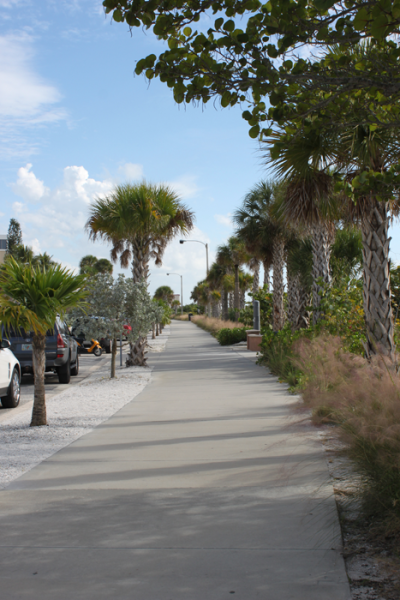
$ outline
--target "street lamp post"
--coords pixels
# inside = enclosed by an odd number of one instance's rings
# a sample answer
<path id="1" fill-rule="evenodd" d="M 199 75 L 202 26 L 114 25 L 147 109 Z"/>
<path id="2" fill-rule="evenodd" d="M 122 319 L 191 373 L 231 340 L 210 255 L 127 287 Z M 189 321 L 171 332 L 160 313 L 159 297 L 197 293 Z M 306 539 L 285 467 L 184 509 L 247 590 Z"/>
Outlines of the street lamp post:
<path id="1" fill-rule="evenodd" d="M 180 240 L 180 244 L 185 244 L 183 243 L 191 242 L 200 243 L 204 245 L 206 250 L 206 265 L 207 277 L 209 273 L 209 269 L 208 250 L 208 243 L 203 242 L 198 240 Z M 209 306 L 207 306 L 207 311 L 210 312 Z M 210 315 L 211 314 L 207 315 L 210 316 Z"/>
<path id="2" fill-rule="evenodd" d="M 172 275 L 176 275 L 180 276 L 181 280 L 181 316 L 183 313 L 183 276 L 177 273 L 167 273 L 167 276 Z"/>

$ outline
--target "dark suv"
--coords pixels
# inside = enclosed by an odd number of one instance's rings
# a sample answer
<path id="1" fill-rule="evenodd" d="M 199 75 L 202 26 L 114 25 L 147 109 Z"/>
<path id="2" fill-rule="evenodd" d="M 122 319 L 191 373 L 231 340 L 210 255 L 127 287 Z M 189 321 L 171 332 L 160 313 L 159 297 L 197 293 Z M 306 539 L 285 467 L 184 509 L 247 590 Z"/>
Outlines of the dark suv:
<path id="1" fill-rule="evenodd" d="M 79 372 L 79 358 L 77 348 L 77 343 L 71 335 L 68 328 L 63 321 L 57 318 L 53 330 L 46 333 L 46 346 L 45 350 L 46 358 L 46 372 L 54 371 L 58 374 L 59 382 L 63 384 L 69 384 L 71 375 L 76 376 Z M 33 332 L 26 332 L 22 329 L 17 331 L 11 330 L 5 332 L 5 335 L 11 344 L 11 350 L 20 362 L 21 370 L 22 374 L 29 373 L 33 373 L 32 347 L 31 340 Z"/>

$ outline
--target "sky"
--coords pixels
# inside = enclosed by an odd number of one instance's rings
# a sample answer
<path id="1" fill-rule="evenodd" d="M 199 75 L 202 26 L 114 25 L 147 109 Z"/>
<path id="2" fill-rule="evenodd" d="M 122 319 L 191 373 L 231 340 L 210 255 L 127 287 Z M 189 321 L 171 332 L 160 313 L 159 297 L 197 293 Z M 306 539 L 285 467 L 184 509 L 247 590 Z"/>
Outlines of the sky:
<path id="1" fill-rule="evenodd" d="M 211 264 L 217 247 L 233 233 L 231 216 L 252 186 L 268 176 L 258 144 L 248 136 L 248 124 L 242 119 L 240 107 L 221 109 L 217 104 L 209 103 L 206 107 L 177 105 L 169 88 L 157 80 L 149 83 L 141 76 L 134 76 L 135 62 L 151 53 L 159 54 L 163 45 L 151 34 L 136 27 L 131 35 L 126 24 L 113 23 L 103 10 L 101 0 L 0 0 L 0 234 L 6 234 L 10 218 L 15 217 L 21 224 L 24 243 L 31 246 L 36 253 L 46 252 L 67 267 L 77 269 L 81 258 L 87 254 L 109 258 L 110 247 L 103 243 L 92 243 L 84 230 L 90 205 L 97 196 L 107 194 L 117 183 L 145 181 L 169 184 L 195 214 L 197 224 L 188 238 L 209 243 Z M 161 268 L 152 264 L 149 290 L 152 294 L 160 285 L 169 285 L 180 294 L 180 279 L 177 275 L 167 276 L 168 271 L 183 275 L 184 303 L 189 302 L 190 291 L 206 274 L 205 247 L 196 243 L 179 245 L 179 237 L 168 245 Z M 400 261 L 399 227 L 393 229 L 392 260 Z M 117 265 L 114 273 L 122 271 Z"/>

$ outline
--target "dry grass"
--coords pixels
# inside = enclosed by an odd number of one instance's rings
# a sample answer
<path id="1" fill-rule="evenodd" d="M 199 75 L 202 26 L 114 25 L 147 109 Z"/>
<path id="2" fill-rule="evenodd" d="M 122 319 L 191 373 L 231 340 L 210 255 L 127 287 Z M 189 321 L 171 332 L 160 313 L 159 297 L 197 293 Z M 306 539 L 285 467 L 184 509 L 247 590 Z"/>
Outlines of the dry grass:
<path id="1" fill-rule="evenodd" d="M 194 315 L 191 320 L 198 326 L 212 334 L 215 335 L 222 329 L 233 329 L 245 327 L 243 323 L 227 321 L 217 318 L 204 316 L 205 315 Z"/>
<path id="2" fill-rule="evenodd" d="M 174 316 L 173 315 L 173 319 L 178 320 L 187 321 L 188 319 L 188 314 L 178 314 Z"/>
<path id="3" fill-rule="evenodd" d="M 294 349 L 297 356 L 295 364 L 303 373 L 302 383 L 303 397 L 306 404 L 312 407 L 314 421 L 318 423 L 330 422 L 338 425 L 341 438 L 345 443 L 350 456 L 365 475 L 365 506 L 370 513 L 385 517 L 389 533 L 400 534 L 400 378 L 393 368 L 390 370 L 383 357 L 377 358 L 370 363 L 361 357 L 344 352 L 339 338 L 321 336 L 312 340 L 303 339 L 296 344 Z"/>

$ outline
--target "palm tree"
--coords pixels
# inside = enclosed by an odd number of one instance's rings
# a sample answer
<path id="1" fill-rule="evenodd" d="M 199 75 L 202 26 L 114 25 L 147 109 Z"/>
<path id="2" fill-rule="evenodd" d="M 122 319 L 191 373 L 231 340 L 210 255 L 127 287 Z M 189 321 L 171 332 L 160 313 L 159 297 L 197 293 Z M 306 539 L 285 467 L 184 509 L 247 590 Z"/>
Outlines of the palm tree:
<path id="1" fill-rule="evenodd" d="M 147 284 L 149 273 L 149 259 L 155 259 L 156 265 L 161 265 L 164 251 L 169 241 L 177 235 L 186 235 L 193 227 L 193 213 L 183 205 L 177 194 L 166 185 L 154 185 L 143 183 L 133 185 L 129 184 L 117 186 L 110 195 L 97 199 L 90 209 L 90 216 L 86 225 L 89 236 L 93 241 L 99 238 L 112 243 L 111 258 L 115 263 L 119 256 L 121 267 L 127 268 L 131 260 L 132 277 L 135 284 L 144 280 Z"/>
<path id="2" fill-rule="evenodd" d="M 247 251 L 253 258 L 252 264 L 249 265 L 255 274 L 253 292 L 258 291 L 259 283 L 258 279 L 259 265 L 262 261 L 264 269 L 264 284 L 269 290 L 269 273 L 272 263 L 272 249 L 273 243 L 272 239 L 271 222 L 269 211 L 274 195 L 274 185 L 267 181 L 262 181 L 253 188 L 246 195 L 241 207 L 235 211 L 233 219 L 237 227 L 236 235 L 244 241 Z"/>
<path id="3" fill-rule="evenodd" d="M 51 265 L 46 269 L 16 262 L 13 257 L 9 257 L 0 273 L 0 319 L 6 331 L 11 328 L 15 330 L 22 329 L 33 332 L 32 341 L 34 374 L 34 401 L 32 415 L 31 426 L 41 426 L 47 424 L 44 380 L 46 359 L 45 354 L 46 331 L 53 329 L 57 315 L 63 316 L 68 309 L 83 306 L 85 297 L 87 293 L 84 289 L 85 277 L 76 275 L 59 265 Z"/>
<path id="4" fill-rule="evenodd" d="M 357 199 L 357 203 L 347 202 L 347 207 L 353 220 L 361 225 L 363 264 L 363 299 L 367 338 L 366 353 L 369 356 L 381 351 L 393 360 L 395 351 L 394 340 L 394 322 L 391 304 L 389 248 L 390 240 L 388 233 L 390 215 L 398 214 L 399 208 L 398 200 L 381 199 L 377 191 L 372 191 Z M 400 144 L 398 138 L 389 134 L 384 130 L 371 130 L 369 126 L 360 125 L 340 137 L 338 148 L 338 163 L 346 178 L 353 181 L 361 177 L 363 173 L 371 171 L 385 173 L 391 165 L 398 162 L 400 154 Z M 391 189 L 389 195 L 394 194 Z"/>
<path id="5" fill-rule="evenodd" d="M 268 151 L 267 160 L 274 165 L 275 171 L 285 185 L 285 190 L 280 199 L 278 211 L 286 223 L 306 228 L 310 231 L 313 249 L 313 320 L 315 324 L 321 316 L 318 307 L 320 303 L 321 279 L 324 285 L 330 283 L 330 270 L 329 266 L 331 246 L 334 239 L 335 221 L 339 217 L 338 203 L 333 194 L 333 186 L 334 180 L 329 168 L 333 155 L 333 144 L 332 137 L 328 135 L 304 132 L 293 139 L 290 143 L 286 143 L 286 136 L 279 132 L 274 132 L 267 142 L 279 148 L 279 157 Z"/>
<path id="6" fill-rule="evenodd" d="M 241 271 L 239 273 L 239 277 L 240 299 L 240 308 L 241 310 L 245 308 L 245 295 L 247 291 L 253 288 L 254 278 L 251 274 Z"/>
<path id="7" fill-rule="evenodd" d="M 164 185 L 152 185 L 144 182 L 139 184 L 128 184 L 117 186 L 111 194 L 103 198 L 98 198 L 91 208 L 86 228 L 92 241 L 100 238 L 112 244 L 111 258 L 114 263 L 119 257 L 121 266 L 126 269 L 131 261 L 133 283 L 148 282 L 150 260 L 154 259 L 157 266 L 161 265 L 164 251 L 169 241 L 177 235 L 186 235 L 193 227 L 193 213 L 183 205 L 176 193 Z M 138 364 L 136 357 L 144 357 L 147 340 L 141 337 L 132 348 L 126 366 Z"/>
<path id="8" fill-rule="evenodd" d="M 248 262 L 251 258 L 247 252 L 243 241 L 236 236 L 231 236 L 228 240 L 226 244 L 222 245 L 217 248 L 217 257 L 216 262 L 221 265 L 226 267 L 234 272 L 235 278 L 234 299 L 235 321 L 238 321 L 240 308 L 239 267 Z"/>
<path id="9" fill-rule="evenodd" d="M 45 268 L 46 269 L 56 264 L 56 262 L 52 259 L 54 258 L 45 252 L 44 253 L 37 255 L 34 256 L 32 260 L 32 264 L 41 268 Z"/>
<path id="10" fill-rule="evenodd" d="M 166 286 L 162 286 L 158 287 L 153 296 L 153 299 L 157 300 L 161 300 L 165 302 L 170 306 L 173 300 L 174 293 L 173 291 L 169 286 L 165 285 Z M 178 305 L 180 304 L 178 301 Z"/>

